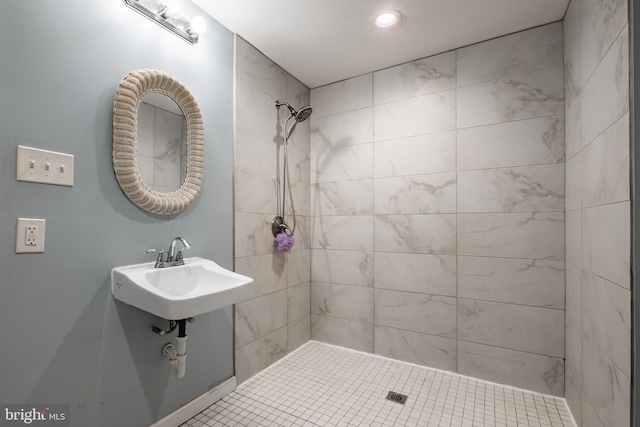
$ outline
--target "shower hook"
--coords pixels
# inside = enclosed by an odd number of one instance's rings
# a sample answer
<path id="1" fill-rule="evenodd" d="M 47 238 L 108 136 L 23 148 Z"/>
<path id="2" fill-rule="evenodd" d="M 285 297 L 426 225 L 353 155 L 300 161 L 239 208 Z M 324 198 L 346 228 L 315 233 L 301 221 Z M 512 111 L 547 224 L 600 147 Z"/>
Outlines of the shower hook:
<path id="1" fill-rule="evenodd" d="M 293 232 L 289 226 L 285 223 L 284 224 L 284 220 L 281 216 L 277 216 L 273 218 L 272 227 L 272 232 L 275 238 L 278 234 L 283 233 L 285 233 L 289 235 L 293 235 Z"/>

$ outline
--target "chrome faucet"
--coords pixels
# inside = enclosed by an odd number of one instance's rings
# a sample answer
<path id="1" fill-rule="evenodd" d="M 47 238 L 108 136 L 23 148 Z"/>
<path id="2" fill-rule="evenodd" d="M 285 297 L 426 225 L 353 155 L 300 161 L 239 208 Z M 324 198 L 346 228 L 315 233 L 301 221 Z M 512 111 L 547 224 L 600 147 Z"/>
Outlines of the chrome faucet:
<path id="1" fill-rule="evenodd" d="M 182 237 L 177 237 L 172 240 L 170 244 L 169 249 L 167 256 L 167 262 L 181 262 L 181 264 L 174 264 L 177 265 L 184 265 L 183 256 L 183 250 L 191 250 L 191 245 L 187 241 L 187 240 Z M 178 242 L 182 243 L 183 247 L 179 249 L 176 253 L 175 249 Z"/>
<path id="2" fill-rule="evenodd" d="M 156 253 L 158 254 L 154 268 L 162 268 L 174 266 L 184 265 L 183 252 L 185 250 L 190 250 L 191 246 L 185 238 L 181 237 L 176 237 L 171 242 L 166 257 L 164 257 L 165 250 L 149 249 L 145 252 L 150 253 Z M 176 251 L 176 245 L 179 241 L 184 246 Z"/>

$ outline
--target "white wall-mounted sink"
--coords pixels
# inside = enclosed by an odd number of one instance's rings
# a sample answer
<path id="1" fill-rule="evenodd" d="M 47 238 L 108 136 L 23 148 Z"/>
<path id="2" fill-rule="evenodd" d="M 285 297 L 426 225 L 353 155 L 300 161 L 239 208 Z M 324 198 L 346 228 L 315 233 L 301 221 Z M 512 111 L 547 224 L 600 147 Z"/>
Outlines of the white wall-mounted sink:
<path id="1" fill-rule="evenodd" d="M 250 297 L 253 291 L 253 279 L 222 268 L 213 261 L 196 257 L 185 259 L 185 265 L 162 268 L 154 268 L 154 262 L 112 268 L 112 291 L 114 298 L 165 319 L 178 320 L 192 317 L 234 304 Z"/>

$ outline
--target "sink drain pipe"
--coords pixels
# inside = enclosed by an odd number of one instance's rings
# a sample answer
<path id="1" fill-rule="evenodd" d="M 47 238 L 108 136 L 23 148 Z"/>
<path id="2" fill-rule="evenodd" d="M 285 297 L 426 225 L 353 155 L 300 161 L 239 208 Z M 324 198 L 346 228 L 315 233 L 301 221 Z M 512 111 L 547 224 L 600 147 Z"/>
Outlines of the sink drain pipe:
<path id="1" fill-rule="evenodd" d="M 177 351 L 173 344 L 169 343 L 164 346 L 162 350 L 162 355 L 169 357 L 169 361 L 172 367 L 174 372 L 178 378 L 183 378 L 185 374 L 187 353 L 186 352 L 186 342 L 187 338 L 186 331 L 186 325 L 187 319 L 177 320 L 178 329 L 177 344 Z"/>

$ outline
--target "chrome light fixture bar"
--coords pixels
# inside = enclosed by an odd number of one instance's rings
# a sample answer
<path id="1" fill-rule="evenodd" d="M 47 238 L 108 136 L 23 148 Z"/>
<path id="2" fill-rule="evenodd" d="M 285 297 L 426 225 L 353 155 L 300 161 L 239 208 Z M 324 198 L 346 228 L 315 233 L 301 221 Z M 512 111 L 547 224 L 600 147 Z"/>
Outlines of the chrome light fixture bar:
<path id="1" fill-rule="evenodd" d="M 178 36 L 191 44 L 197 43 L 199 38 L 199 33 L 203 33 L 206 29 L 206 21 L 200 17 L 195 17 L 191 22 L 182 16 L 181 5 L 177 0 L 123 0 L 127 5 L 151 20 L 172 32 Z M 201 24 L 201 28 L 196 28 L 195 22 Z"/>

